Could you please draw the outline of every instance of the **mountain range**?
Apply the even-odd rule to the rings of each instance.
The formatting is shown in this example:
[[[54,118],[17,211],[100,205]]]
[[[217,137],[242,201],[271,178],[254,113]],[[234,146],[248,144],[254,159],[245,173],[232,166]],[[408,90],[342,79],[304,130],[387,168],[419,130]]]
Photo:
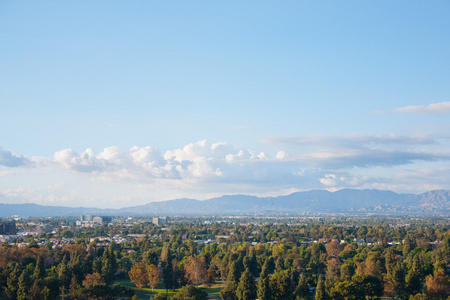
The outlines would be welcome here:
[[[143,205],[113,209],[106,209],[79,207],[45,206],[34,204],[0,204],[0,217],[8,217],[13,215],[30,216],[73,216],[83,214],[110,215],[219,215],[240,214],[267,215],[283,213],[295,214],[318,213],[414,213],[422,214],[437,213],[450,213],[450,190],[435,190],[416,195],[412,194],[401,194],[390,191],[372,190],[345,189],[333,192],[322,190],[315,190],[293,193],[285,196],[271,197],[260,197],[245,195],[227,195],[202,201],[184,198],[180,199],[147,203]]]

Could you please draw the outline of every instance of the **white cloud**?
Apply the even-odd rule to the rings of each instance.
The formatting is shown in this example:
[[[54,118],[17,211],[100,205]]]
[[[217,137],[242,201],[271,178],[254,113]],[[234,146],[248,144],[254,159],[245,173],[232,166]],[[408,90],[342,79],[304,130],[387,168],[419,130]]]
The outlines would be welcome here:
[[[438,103],[433,103],[426,106],[409,106],[397,108],[393,110],[393,112],[402,113],[424,114],[446,114],[450,113],[450,102],[442,102]]]
[[[0,147],[0,166],[2,165],[8,167],[17,167],[31,165],[32,163],[29,159],[23,156],[14,153],[10,151],[5,150],[4,151],[2,147]]]
[[[449,172],[436,173],[437,167],[450,162],[450,151],[434,151],[414,148],[437,144],[418,140],[416,145],[416,137],[384,137],[377,139],[411,142],[406,149],[397,149],[379,145],[375,149],[368,145],[356,147],[334,146],[330,145],[325,149],[312,150],[296,155],[280,150],[272,157],[264,152],[245,149],[237,149],[225,142],[211,143],[204,141],[189,144],[181,148],[163,152],[152,146],[140,147],[136,146],[126,151],[122,151],[117,147],[108,147],[99,152],[89,149],[79,153],[71,149],[62,150],[55,153],[53,159],[38,157],[29,158],[6,151],[2,152],[9,162],[1,167],[0,193],[6,198],[39,203],[48,203],[75,200],[77,204],[84,200],[86,205],[91,206],[89,200],[106,205],[115,201],[115,206],[120,206],[121,201],[128,201],[127,205],[137,200],[141,203],[178,197],[192,197],[204,199],[206,195],[211,193],[219,195],[240,193],[258,195],[276,195],[282,191],[320,189],[334,190],[344,188],[373,188],[398,190],[406,190],[410,182],[410,189],[420,190],[426,186],[436,188],[450,188],[449,184],[442,178],[448,178]],[[421,164],[430,168],[415,172],[407,172],[406,167],[417,168]],[[31,187],[20,190],[16,179],[25,180]],[[350,144],[356,140],[370,141],[370,138],[353,137],[344,139]],[[48,188],[61,181],[65,185],[54,192]],[[369,175],[375,169],[382,169],[381,175]]]

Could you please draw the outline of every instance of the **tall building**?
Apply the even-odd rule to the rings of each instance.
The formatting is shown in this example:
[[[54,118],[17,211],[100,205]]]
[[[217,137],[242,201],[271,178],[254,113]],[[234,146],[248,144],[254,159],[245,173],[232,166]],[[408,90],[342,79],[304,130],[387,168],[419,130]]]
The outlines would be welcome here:
[[[16,226],[14,221],[2,221],[4,222],[0,222],[0,234],[3,235],[13,235],[17,234],[17,231]]]
[[[107,224],[111,222],[112,218],[113,217],[107,216],[97,216],[99,217],[94,217],[93,220],[94,223],[103,224]]]
[[[89,222],[93,221],[94,217],[93,215],[81,215],[80,221],[81,220],[83,222]]]
[[[158,226],[167,222],[168,220],[168,218],[166,217],[153,217],[152,222],[154,225]]]

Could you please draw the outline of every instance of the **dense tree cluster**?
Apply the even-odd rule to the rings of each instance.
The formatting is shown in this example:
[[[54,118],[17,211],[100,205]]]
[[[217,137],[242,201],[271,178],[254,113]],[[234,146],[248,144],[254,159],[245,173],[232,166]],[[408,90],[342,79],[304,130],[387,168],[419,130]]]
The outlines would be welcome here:
[[[166,293],[155,295],[152,299],[167,299],[169,290],[178,290],[172,299],[207,299],[207,295],[199,286],[210,286],[216,283],[222,283],[220,294],[221,299],[251,300],[256,299],[379,299],[384,296],[399,299],[445,299],[449,296],[450,236],[447,219],[424,219],[354,218],[343,217],[339,218],[306,218],[299,220],[286,219],[275,222],[250,218],[223,222],[206,222],[200,219],[175,220],[163,228],[144,222],[129,227],[113,226],[104,226],[96,228],[68,229],[69,233],[60,231],[59,239],[65,234],[78,239],[76,244],[62,247],[38,247],[30,240],[27,247],[18,247],[5,244],[0,246],[0,292],[10,299],[109,299],[134,296],[131,289],[113,283],[118,278],[130,279],[138,288],[164,286]],[[137,234],[143,235],[126,242],[103,244],[96,240],[88,242],[97,233],[106,236]]]

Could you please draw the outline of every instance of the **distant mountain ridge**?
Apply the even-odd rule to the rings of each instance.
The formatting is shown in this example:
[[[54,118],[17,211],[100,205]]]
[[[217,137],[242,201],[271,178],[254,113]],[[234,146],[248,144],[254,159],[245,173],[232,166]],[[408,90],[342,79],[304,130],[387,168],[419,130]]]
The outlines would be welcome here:
[[[105,209],[80,207],[76,208],[57,206],[45,206],[34,204],[0,204],[0,217],[8,217],[13,215],[32,216],[73,216],[83,214],[114,215],[210,215],[237,214],[265,214],[288,213],[293,214],[316,213],[437,213],[450,213],[450,190],[435,190],[416,195],[412,194],[399,194],[391,191],[371,190],[344,189],[334,192],[322,190],[314,190],[294,193],[286,196],[270,197],[260,197],[245,195],[227,195],[202,201],[198,200],[185,198],[158,202],[152,202],[142,205],[117,209]]]

